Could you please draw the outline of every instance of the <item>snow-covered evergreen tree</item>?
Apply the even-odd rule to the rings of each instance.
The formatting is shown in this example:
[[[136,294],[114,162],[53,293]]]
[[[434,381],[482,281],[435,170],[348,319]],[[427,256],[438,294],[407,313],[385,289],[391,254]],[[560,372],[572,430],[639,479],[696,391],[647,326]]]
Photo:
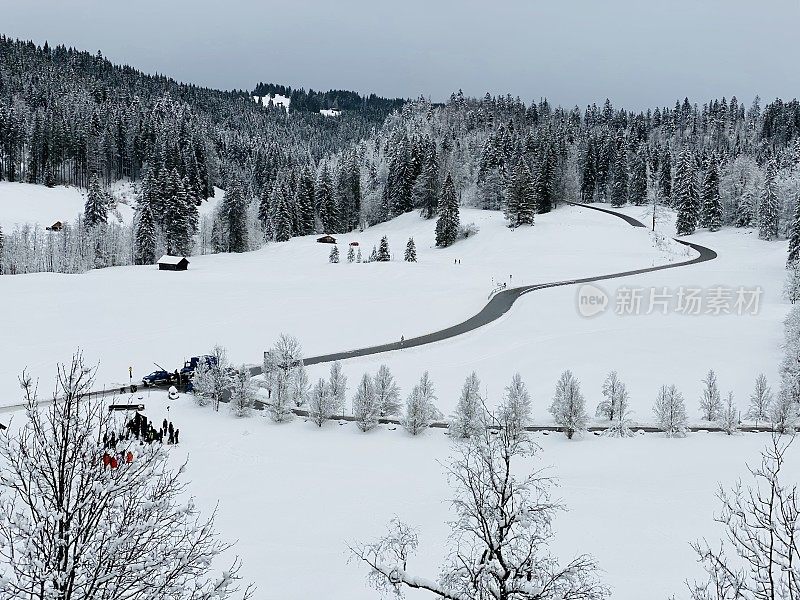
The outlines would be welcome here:
[[[238,557],[224,573],[217,575],[210,568],[231,549],[214,532],[214,517],[202,518],[186,491],[182,468],[173,469],[170,454],[162,443],[142,444],[133,439],[119,440],[109,451],[110,463],[104,466],[102,436],[116,427],[104,398],[89,395],[94,383],[94,372],[78,353],[69,364],[59,366],[53,401],[45,403],[38,400],[34,380],[27,372],[20,379],[26,404],[26,414],[19,427],[0,436],[0,511],[4,518],[0,531],[0,596],[6,599],[86,599],[95,598],[141,600],[223,600],[235,593],[241,564]]]
[[[377,425],[380,412],[380,405],[376,399],[374,383],[370,375],[365,373],[356,389],[352,404],[352,412],[359,429],[363,432],[369,431]]]
[[[688,422],[685,404],[683,396],[677,389],[675,385],[668,386],[664,385],[660,389],[653,409],[658,427],[669,437],[683,437],[686,432]]]
[[[92,173],[89,183],[84,211],[85,220],[88,226],[93,226],[107,222],[108,208],[108,198],[104,191],[102,190],[99,179],[96,173]]]
[[[645,147],[640,147],[637,151],[632,154],[632,160],[630,164],[629,195],[629,201],[634,205],[641,206],[647,204],[647,163],[645,157]]]
[[[700,405],[701,418],[706,421],[712,422],[717,421],[723,408],[722,402],[715,372],[711,369],[702,381],[703,387]]]
[[[426,156],[422,170],[419,176],[416,180],[412,191],[413,205],[418,208],[423,218],[430,219],[434,217],[436,213],[439,194],[439,165],[435,145],[432,144]]]
[[[339,233],[339,217],[330,173],[327,164],[323,164],[318,180],[316,188],[316,200],[323,231],[326,233]]]
[[[506,192],[506,198],[505,215],[509,222],[509,227],[516,227],[522,225],[533,225],[537,202],[535,185],[528,167],[524,159],[519,158]]]
[[[391,260],[391,256],[389,248],[387,236],[383,236],[380,241],[376,257],[376,261],[381,262],[387,262]]]
[[[401,407],[399,389],[390,370],[387,365],[381,365],[376,374],[374,380],[374,384],[376,401],[379,407],[379,416],[398,415]]]
[[[729,392],[718,415],[717,422],[718,426],[726,433],[729,435],[736,433],[739,429],[739,413],[734,401],[733,392]]]
[[[770,411],[773,398],[771,389],[763,372],[756,378],[753,392],[750,397],[750,404],[745,416],[746,419],[757,422],[770,420]]]
[[[337,245],[334,245],[331,249],[329,256],[329,262],[336,264],[340,262],[340,255],[339,250]]]
[[[228,245],[228,251],[239,253],[249,251],[249,246],[247,224],[247,201],[239,181],[234,181],[229,186],[225,193],[221,208],[221,211],[225,221],[226,227],[226,237]]]
[[[575,433],[583,431],[588,423],[588,415],[585,408],[585,400],[580,388],[580,384],[571,371],[566,369],[561,375],[557,384],[550,411],[557,425],[561,427],[568,439],[572,439]]]
[[[697,189],[694,159],[688,148],[684,146],[676,171],[676,183],[674,193],[674,200],[678,215],[676,225],[677,234],[682,236],[694,233],[699,215],[699,195]]]
[[[241,365],[233,378],[230,388],[231,392],[230,407],[231,411],[235,416],[242,417],[248,416],[254,404],[256,397],[256,387],[251,377],[249,370],[245,365]]]
[[[759,238],[765,240],[772,240],[778,237],[779,228],[780,210],[776,177],[776,164],[774,159],[767,162],[764,182],[758,209],[758,220]]]
[[[298,224],[297,235],[308,235],[314,233],[315,228],[314,217],[315,196],[314,177],[310,168],[304,168],[299,178],[295,193],[295,205],[297,213],[297,220]]]
[[[358,263],[362,263],[362,256],[361,249],[359,248],[356,255],[356,262]]]
[[[449,173],[448,174],[442,192],[438,207],[438,217],[436,225],[436,246],[445,247],[452,245],[457,239],[459,224],[459,211],[458,200],[453,182]]]
[[[669,203],[672,201],[672,161],[669,149],[666,149],[663,157],[661,161],[661,167],[659,173],[659,180],[658,185],[660,189],[662,197]]]
[[[352,264],[355,260],[355,251],[353,246],[349,246],[347,256],[347,262]]]
[[[404,260],[407,262],[417,262],[416,250],[414,240],[413,238],[409,238],[406,248],[404,256]]]
[[[402,420],[402,424],[407,431],[413,435],[417,435],[423,432],[433,421],[441,416],[435,405],[436,398],[432,382],[430,380],[427,370],[422,376],[419,383],[414,386],[407,399],[405,413]]]
[[[516,373],[512,378],[511,383],[506,387],[504,397],[498,412],[498,420],[501,426],[507,429],[510,434],[514,436],[522,435],[526,426],[530,423],[532,414],[532,407],[530,395],[525,384],[522,379],[520,374]]]
[[[135,237],[135,247],[134,251],[136,264],[143,265],[154,264],[157,259],[156,254],[156,241],[157,237],[156,226],[152,208],[149,202],[144,197],[140,199],[137,209]]]
[[[451,437],[463,439],[472,437],[483,431],[486,426],[486,413],[480,393],[480,382],[475,371],[466,378],[458,403],[449,423],[449,430]]]
[[[720,192],[720,182],[716,157],[712,154],[708,159],[705,168],[702,190],[702,208],[700,220],[700,225],[712,231],[718,231],[722,224],[722,206]]]
[[[795,199],[795,208],[789,233],[789,246],[787,262],[788,265],[797,264],[800,260],[800,197]]]
[[[624,143],[621,144],[616,153],[612,168],[612,177],[610,199],[611,197],[611,205],[615,207],[622,207],[628,200],[628,170],[627,151]]]
[[[309,417],[318,427],[322,427],[323,423],[335,415],[340,409],[331,393],[327,382],[321,377],[310,391],[308,405]]]

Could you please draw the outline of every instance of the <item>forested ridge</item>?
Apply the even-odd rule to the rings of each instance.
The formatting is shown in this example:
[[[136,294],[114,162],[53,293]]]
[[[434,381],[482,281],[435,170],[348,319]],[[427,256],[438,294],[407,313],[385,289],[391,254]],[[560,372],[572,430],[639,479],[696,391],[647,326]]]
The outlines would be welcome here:
[[[551,105],[545,98],[528,104],[508,95],[471,98],[458,91],[441,105],[423,99],[407,102],[338,91],[320,93],[260,82],[252,92],[211,90],[113,64],[101,55],[0,37],[0,179],[48,185],[76,185],[88,190],[84,219],[57,233],[26,230],[5,233],[0,259],[4,273],[50,270],[73,272],[111,264],[152,263],[162,251],[182,254],[247,250],[315,232],[340,233],[377,223],[417,209],[423,218],[443,217],[442,246],[457,240],[458,205],[505,211],[510,227],[534,225],[535,214],[551,211],[561,199],[596,202],[669,205],[678,212],[679,234],[691,234],[698,226],[714,230],[724,225],[757,227],[762,238],[793,237],[794,260],[800,250],[800,235],[793,234],[800,162],[800,103],[775,100],[762,108],[759,98],[746,106],[734,96],[696,104],[687,99],[641,112],[616,108],[609,102],[568,109]],[[135,182],[137,218],[132,229],[108,223],[109,186],[120,179]],[[228,191],[214,216],[201,222],[196,207],[213,194],[215,185]],[[290,110],[254,102],[252,96],[279,94],[292,98]],[[325,118],[318,108],[340,107],[340,117]]]

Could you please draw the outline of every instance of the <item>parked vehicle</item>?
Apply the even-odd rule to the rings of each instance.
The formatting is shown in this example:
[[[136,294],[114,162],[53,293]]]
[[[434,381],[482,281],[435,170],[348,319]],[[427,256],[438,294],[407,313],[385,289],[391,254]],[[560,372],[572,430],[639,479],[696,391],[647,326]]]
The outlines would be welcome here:
[[[184,366],[180,372],[181,376],[191,377],[199,364],[204,361],[207,366],[213,366],[217,364],[217,360],[216,356],[210,355],[202,355],[200,356],[195,356],[185,362]]]
[[[172,382],[175,375],[162,369],[161,370],[157,370],[143,377],[142,381],[145,386],[149,386],[164,385]]]

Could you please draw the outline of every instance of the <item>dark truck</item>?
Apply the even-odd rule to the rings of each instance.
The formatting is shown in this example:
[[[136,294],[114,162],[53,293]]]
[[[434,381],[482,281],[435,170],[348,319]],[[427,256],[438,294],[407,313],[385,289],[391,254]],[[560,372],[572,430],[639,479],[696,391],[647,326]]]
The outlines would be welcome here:
[[[197,367],[202,361],[209,367],[217,365],[217,357],[212,355],[202,355],[193,357],[186,361],[180,372],[181,378],[186,379],[190,378],[194,373]]]

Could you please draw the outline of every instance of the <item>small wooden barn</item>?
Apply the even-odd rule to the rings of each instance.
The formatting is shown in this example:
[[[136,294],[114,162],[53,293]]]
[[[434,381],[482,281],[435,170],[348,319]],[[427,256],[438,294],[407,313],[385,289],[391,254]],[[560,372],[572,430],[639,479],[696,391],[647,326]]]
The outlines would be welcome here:
[[[159,259],[158,263],[159,270],[179,271],[183,271],[187,270],[189,263],[188,259],[184,257],[165,255]]]
[[[57,221],[52,225],[46,228],[46,230],[51,231],[61,231],[63,228],[63,224],[61,221]]]
[[[327,234],[317,239],[318,244],[319,243],[336,244],[336,239],[332,236]]]

